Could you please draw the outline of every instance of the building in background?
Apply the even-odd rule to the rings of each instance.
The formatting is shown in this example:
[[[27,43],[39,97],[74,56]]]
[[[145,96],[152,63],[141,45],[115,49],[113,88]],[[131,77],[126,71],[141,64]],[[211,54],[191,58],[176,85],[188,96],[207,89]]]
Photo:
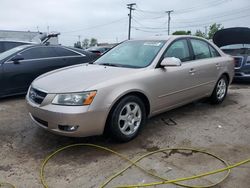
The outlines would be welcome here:
[[[47,33],[46,32],[42,32],[26,31],[18,31],[4,30],[0,30],[0,41],[6,40],[17,41],[30,42],[41,43],[41,38],[47,35]],[[59,43],[58,41],[58,37],[52,37],[46,42],[49,42],[51,44],[55,44],[55,45]]]

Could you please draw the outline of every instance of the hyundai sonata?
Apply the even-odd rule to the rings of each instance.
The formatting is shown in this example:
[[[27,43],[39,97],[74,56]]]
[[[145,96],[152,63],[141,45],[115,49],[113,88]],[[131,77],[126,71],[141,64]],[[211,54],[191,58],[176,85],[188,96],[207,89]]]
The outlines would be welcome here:
[[[206,40],[201,38],[189,36],[169,36],[165,38],[157,38],[142,40],[132,40],[126,41],[118,45],[106,53],[92,64],[84,64],[56,70],[45,74],[37,78],[31,85],[26,98],[30,115],[33,121],[41,127],[54,133],[68,136],[79,137],[94,135],[100,135],[105,132],[114,138],[120,141],[128,141],[136,137],[145,123],[147,118],[166,111],[205,97],[209,97],[212,103],[221,103],[226,96],[228,87],[232,80],[234,73],[234,65],[233,58],[223,53],[218,47]]]

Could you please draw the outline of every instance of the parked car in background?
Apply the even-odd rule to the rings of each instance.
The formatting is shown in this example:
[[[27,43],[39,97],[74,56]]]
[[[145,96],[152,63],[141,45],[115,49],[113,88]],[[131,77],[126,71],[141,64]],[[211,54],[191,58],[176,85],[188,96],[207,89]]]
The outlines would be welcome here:
[[[234,57],[235,61],[235,74],[234,79],[237,80],[246,80],[250,81],[250,28],[247,28],[237,27],[235,28],[229,28],[220,30],[216,33],[215,34],[213,38],[214,43],[222,49],[225,53],[230,55]]]
[[[226,96],[228,87],[232,80],[234,73],[234,65],[233,58],[223,53],[218,47],[206,40],[201,38],[188,36],[170,36],[166,38],[159,38],[140,40],[129,40],[118,45],[99,58],[92,64],[70,67],[47,73],[39,77],[32,83],[26,98],[30,115],[33,121],[45,129],[61,135],[80,137],[94,135],[100,135],[105,131],[114,138],[120,141],[128,141],[134,138],[139,132],[145,123],[147,118],[168,110],[172,109],[205,97],[209,97],[212,102],[216,104],[221,103]]]
[[[8,50],[13,48],[19,46],[27,44],[36,44],[32,42],[23,41],[9,40],[0,40],[0,53],[1,53]]]
[[[62,46],[44,45],[23,45],[11,49],[0,54],[0,97],[6,96],[26,93],[31,82],[38,76],[49,71],[60,68],[72,65],[90,62],[96,59],[97,55],[78,49],[67,47]],[[49,86],[52,83],[48,83]]]
[[[94,53],[101,56],[102,55],[106,52],[112,48],[113,47],[107,46],[98,46],[96,47],[91,47],[86,50],[93,53]]]

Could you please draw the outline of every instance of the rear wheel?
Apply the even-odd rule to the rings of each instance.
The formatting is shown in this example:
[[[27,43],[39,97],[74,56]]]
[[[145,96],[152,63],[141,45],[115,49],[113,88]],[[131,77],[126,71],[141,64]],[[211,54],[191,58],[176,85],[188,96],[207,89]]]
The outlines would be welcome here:
[[[214,104],[220,104],[225,98],[227,94],[228,86],[228,80],[226,76],[224,75],[222,76],[221,76],[217,83],[216,84],[216,85],[212,94],[210,98],[211,99],[211,103]]]
[[[146,112],[145,107],[142,101],[139,97],[131,95],[127,96],[120,100],[118,104],[114,107],[110,113],[109,119],[108,122],[108,131],[111,137],[112,137],[117,140],[122,142],[126,142],[136,137],[141,129],[145,123],[146,119]]]

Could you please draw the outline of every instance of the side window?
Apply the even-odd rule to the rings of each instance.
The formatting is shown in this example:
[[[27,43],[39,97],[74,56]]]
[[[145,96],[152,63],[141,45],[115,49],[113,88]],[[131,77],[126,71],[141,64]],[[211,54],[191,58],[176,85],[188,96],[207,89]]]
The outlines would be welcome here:
[[[209,45],[209,47],[212,57],[219,57],[220,55],[217,50],[213,48],[213,47]]]
[[[191,44],[193,48],[195,59],[201,59],[210,58],[211,56],[211,55],[208,44],[205,42],[200,40],[192,39],[191,40]]]
[[[80,54],[74,52],[65,48],[60,47],[56,47],[55,49],[57,54],[59,55],[57,56],[80,56]]]
[[[8,50],[13,48],[24,44],[25,43],[17,42],[6,42],[5,45],[5,50]]]
[[[4,52],[5,50],[4,46],[4,42],[0,42],[0,53]]]
[[[24,60],[35,59],[41,58],[58,57],[58,56],[55,50],[55,47],[33,47],[35,48],[31,48],[22,52],[21,53],[24,58]]]
[[[183,62],[191,60],[191,56],[190,56],[188,44],[186,39],[182,39],[177,41],[172,44],[171,45],[168,49],[164,55],[164,59],[166,57],[174,57],[178,58]]]

